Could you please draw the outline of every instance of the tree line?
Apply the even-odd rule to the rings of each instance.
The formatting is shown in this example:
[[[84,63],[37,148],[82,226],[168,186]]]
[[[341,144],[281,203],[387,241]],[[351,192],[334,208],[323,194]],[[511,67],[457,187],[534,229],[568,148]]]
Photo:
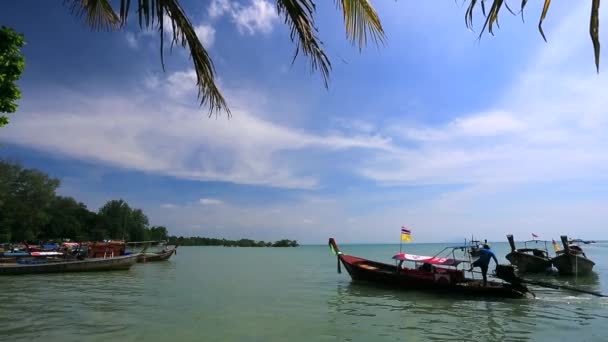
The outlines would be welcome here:
[[[236,247],[295,247],[299,246],[296,240],[291,240],[285,239],[274,242],[256,241],[249,239],[232,240],[201,237],[183,237],[169,236],[168,243],[172,245],[189,246],[213,246]]]
[[[292,247],[298,246],[297,241],[284,239],[274,242],[255,241],[250,239],[232,240],[197,237],[169,236],[168,229],[163,226],[150,226],[148,218],[141,209],[133,208],[122,199],[108,201],[96,212],[89,210],[85,204],[71,197],[57,195],[56,190],[60,185],[60,181],[38,170],[25,168],[18,164],[0,159],[0,243],[52,241],[68,240],[75,241],[99,241],[111,239],[131,241],[168,241],[169,244],[187,246]]]
[[[150,226],[148,218],[141,209],[132,208],[122,199],[109,201],[96,212],[89,210],[86,205],[71,197],[57,195],[56,191],[60,184],[59,180],[35,169],[27,169],[16,163],[0,160],[0,242],[30,242],[56,240],[91,241],[99,241],[109,239],[117,239],[134,241],[153,240],[165,240],[169,237],[167,228],[162,226]]]

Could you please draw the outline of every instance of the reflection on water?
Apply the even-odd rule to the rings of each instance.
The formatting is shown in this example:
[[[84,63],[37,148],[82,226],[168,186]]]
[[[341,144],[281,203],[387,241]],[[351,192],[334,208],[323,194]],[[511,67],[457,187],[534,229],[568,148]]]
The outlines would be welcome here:
[[[432,294],[413,291],[399,291],[377,288],[368,285],[350,284],[337,286],[335,296],[328,301],[328,307],[335,309],[332,319],[338,325],[357,325],[366,324],[381,325],[384,332],[394,336],[406,336],[423,340],[447,340],[454,339],[461,340],[526,341],[530,339],[530,332],[534,327],[529,318],[532,309],[527,301],[510,300],[492,301],[460,299],[454,299],[447,295],[436,296]]]
[[[131,272],[118,271],[114,272],[97,273],[94,277],[87,273],[15,276],[2,278],[0,285],[0,322],[0,336],[8,337],[14,335],[24,339],[52,338],[59,336],[66,340],[77,340],[81,332],[94,333],[101,337],[107,335],[120,336],[120,332],[128,329],[129,320],[124,320],[125,312],[130,306],[139,304],[143,295],[142,280]],[[62,331],[56,336],[58,329]],[[72,287],[72,291],[65,290]]]
[[[0,342],[45,341],[227,341],[302,342],[321,341],[429,341],[435,340],[476,341],[605,341],[608,334],[608,298],[599,298],[564,291],[536,289],[537,299],[493,301],[410,291],[398,291],[351,283],[348,273],[336,274],[336,259],[328,256],[326,246],[307,246],[294,249],[196,248],[181,248],[178,256],[164,263],[137,264],[130,271],[55,275],[9,276],[0,279]],[[608,270],[598,261],[598,277],[584,278],[540,277],[546,281],[553,281],[594,290],[606,285]],[[354,254],[373,257],[390,255],[393,246],[344,246]],[[417,245],[421,255],[437,249],[436,245],[429,246]],[[607,253],[594,256],[595,260],[607,260]],[[494,244],[498,252],[501,244]]]

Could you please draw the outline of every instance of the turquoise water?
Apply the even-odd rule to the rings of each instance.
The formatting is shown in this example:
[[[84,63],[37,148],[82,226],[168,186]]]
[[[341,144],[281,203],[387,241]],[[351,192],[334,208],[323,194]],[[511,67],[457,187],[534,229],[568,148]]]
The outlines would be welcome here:
[[[129,271],[94,273],[0,277],[0,341],[183,341],[427,341],[431,340],[508,341],[608,341],[608,299],[554,290],[534,289],[537,299],[488,301],[436,296],[426,293],[406,291],[399,292],[351,283],[348,273],[336,274],[336,259],[325,246],[304,246],[296,248],[254,248],[180,247],[178,254],[168,262],[137,264]],[[548,277],[542,279],[608,293],[608,243],[585,247],[586,254],[596,261],[596,276],[579,279]],[[341,245],[345,253],[386,262],[400,247],[391,245]],[[407,252],[430,255],[444,247],[439,244],[406,244]],[[508,248],[507,244],[497,243],[491,246],[503,260]]]

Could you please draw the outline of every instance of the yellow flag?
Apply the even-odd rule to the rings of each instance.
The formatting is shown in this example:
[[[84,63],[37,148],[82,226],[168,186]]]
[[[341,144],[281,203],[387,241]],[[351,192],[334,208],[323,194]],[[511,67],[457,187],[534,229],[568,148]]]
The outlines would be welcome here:
[[[401,241],[405,241],[408,242],[412,240],[411,237],[411,231],[407,228],[403,226],[402,228],[401,226]]]

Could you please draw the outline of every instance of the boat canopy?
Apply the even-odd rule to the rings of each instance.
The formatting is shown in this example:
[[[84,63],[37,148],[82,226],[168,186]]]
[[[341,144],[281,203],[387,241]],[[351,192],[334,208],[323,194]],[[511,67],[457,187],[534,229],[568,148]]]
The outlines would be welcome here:
[[[402,260],[409,261],[426,263],[430,264],[448,266],[456,266],[463,261],[450,258],[441,257],[425,256],[409,254],[403,253],[394,255],[392,259],[398,260]]]

